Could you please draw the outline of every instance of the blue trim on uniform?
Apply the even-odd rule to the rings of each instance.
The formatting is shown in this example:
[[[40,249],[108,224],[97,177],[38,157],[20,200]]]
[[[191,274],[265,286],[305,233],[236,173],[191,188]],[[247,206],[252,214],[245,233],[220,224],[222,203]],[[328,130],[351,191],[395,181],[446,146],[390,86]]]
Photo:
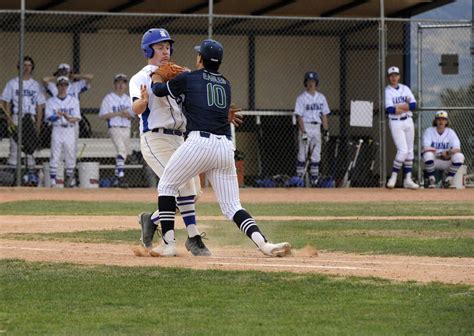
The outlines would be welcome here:
[[[52,116],[51,116],[48,118],[47,119],[48,121],[53,122],[57,121],[59,118],[58,116],[54,115]]]
[[[141,114],[143,123],[143,133],[144,133],[149,131],[148,124],[148,119],[150,114],[150,110],[147,105],[147,107],[146,110]]]
[[[412,112],[413,111],[415,110],[417,106],[416,102],[410,102],[409,104],[409,108]]]
[[[390,114],[395,114],[396,112],[396,108],[393,106],[389,107],[387,107],[386,110],[387,113]]]
[[[166,82],[166,86],[168,90],[169,93],[173,99],[175,99],[177,98],[173,95],[169,86],[169,82]]]
[[[164,168],[165,166],[155,155],[148,143],[147,138],[146,140],[146,135],[144,139],[147,146],[150,152],[159,164]]]
[[[169,94],[168,86],[168,83],[162,83],[156,82],[158,83],[152,83],[151,87],[153,92],[155,96],[161,97],[166,96]]]

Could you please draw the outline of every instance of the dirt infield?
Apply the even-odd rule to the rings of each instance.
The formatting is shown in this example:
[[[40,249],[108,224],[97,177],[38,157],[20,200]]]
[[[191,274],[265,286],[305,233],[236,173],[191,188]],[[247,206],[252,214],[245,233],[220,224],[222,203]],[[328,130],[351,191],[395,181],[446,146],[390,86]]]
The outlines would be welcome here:
[[[102,244],[0,239],[0,259],[15,258],[36,261],[67,262],[82,264],[99,264],[142,267],[140,266],[183,267],[197,269],[281,271],[331,274],[345,276],[374,276],[399,281],[406,281],[460,283],[474,285],[474,258],[448,258],[381,255],[361,255],[320,251],[316,254],[312,248],[295,250],[293,256],[286,258],[266,258],[252,247],[241,248],[209,245],[214,255],[210,258],[193,257],[180,245],[178,258],[166,258],[136,257],[132,251],[132,246],[120,244]],[[343,202],[380,201],[420,201],[424,200],[443,201],[474,201],[474,190],[419,190],[351,189],[347,190],[335,189],[288,189],[276,194],[275,189],[241,189],[241,199],[243,203],[268,202],[306,202],[339,201]],[[69,232],[91,230],[126,230],[138,228],[135,216],[0,216],[0,234],[13,233]],[[0,202],[31,200],[133,201],[148,202],[156,198],[156,191],[151,189],[109,190],[48,190],[37,188],[1,188],[0,193]],[[398,217],[361,217],[282,217],[260,216],[258,220],[387,220]],[[207,202],[216,201],[211,192],[206,190],[200,201]],[[202,216],[203,220],[224,219],[219,216]],[[417,219],[441,220],[443,217],[417,217]],[[473,216],[458,216],[460,220],[473,219]],[[397,219],[409,219],[413,217],[402,216]]]
[[[259,189],[249,188],[244,188],[239,192],[242,203],[267,203],[271,202],[278,203],[309,202],[356,202],[379,201],[474,201],[474,189],[464,189],[460,190],[448,189],[430,189],[414,190],[398,189],[390,190],[383,188],[364,189],[360,188],[336,189],[312,189],[296,188],[292,189],[274,188],[263,188]],[[157,198],[156,190],[151,188],[143,189],[60,189],[28,188],[0,188],[0,202],[4,202],[24,200],[49,200],[106,201],[151,202]],[[199,202],[216,202],[215,194],[209,189],[204,189],[204,193],[200,198]]]

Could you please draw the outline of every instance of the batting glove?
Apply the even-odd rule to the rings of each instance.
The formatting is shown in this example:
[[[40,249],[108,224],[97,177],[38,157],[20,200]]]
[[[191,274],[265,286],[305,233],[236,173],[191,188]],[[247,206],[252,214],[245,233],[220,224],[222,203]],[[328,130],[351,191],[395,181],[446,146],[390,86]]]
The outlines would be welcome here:
[[[308,140],[308,136],[306,132],[303,132],[301,138],[302,141],[306,143]]]
[[[328,130],[324,130],[323,133],[323,137],[325,142],[328,142],[329,140],[329,132]]]

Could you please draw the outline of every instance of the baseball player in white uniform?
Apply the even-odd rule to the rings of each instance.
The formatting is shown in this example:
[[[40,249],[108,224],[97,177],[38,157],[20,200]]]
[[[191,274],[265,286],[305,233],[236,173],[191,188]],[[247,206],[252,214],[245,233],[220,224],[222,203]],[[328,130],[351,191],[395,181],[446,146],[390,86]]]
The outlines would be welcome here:
[[[274,244],[267,241],[254,219],[240,204],[238,183],[234,157],[235,148],[232,141],[228,115],[231,98],[231,84],[218,70],[223,58],[223,46],[215,40],[207,39],[195,48],[198,53],[196,60],[197,71],[185,72],[165,83],[160,82],[160,77],[157,73],[153,75],[152,93],[158,97],[165,97],[169,96],[176,99],[185,94],[183,110],[188,120],[187,124],[188,138],[171,157],[165,169],[158,186],[160,219],[163,238],[159,246],[153,248],[150,254],[154,256],[176,256],[176,247],[174,231],[174,225],[176,209],[176,201],[175,196],[178,192],[180,186],[192,177],[205,172],[210,180],[220,205],[223,214],[228,218],[233,220],[239,229],[243,232],[255,243],[262,253],[268,256],[285,256],[291,253],[291,245],[286,242]]]
[[[412,171],[414,155],[414,142],[415,132],[412,114],[416,107],[416,101],[414,96],[409,87],[400,83],[400,72],[398,67],[392,66],[387,71],[390,84],[385,89],[385,107],[393,140],[397,150],[396,156],[393,164],[391,176],[387,183],[387,188],[394,188],[396,183],[398,174],[402,166],[404,167],[403,171],[405,175],[403,183],[404,188],[417,189],[420,187],[412,179]]]
[[[304,84],[306,89],[302,94],[297,97],[294,112],[296,116],[299,133],[298,136],[298,152],[297,157],[296,172],[299,177],[303,177],[305,173],[305,163],[307,159],[307,155],[310,155],[310,168],[311,184],[314,188],[317,184],[319,176],[319,169],[321,158],[321,124],[323,127],[324,137],[328,138],[328,121],[327,116],[330,112],[327,101],[324,95],[317,91],[319,80],[319,75],[315,72],[306,72],[304,79]]]
[[[124,180],[124,171],[125,161],[129,153],[131,120],[135,115],[131,108],[130,98],[126,93],[128,80],[126,75],[122,74],[117,74],[114,78],[114,91],[106,95],[102,101],[99,116],[99,118],[107,120],[108,132],[116,149],[117,153],[116,157],[115,176],[114,186],[125,188],[127,185]]]
[[[43,118],[45,99],[42,88],[38,82],[32,78],[32,73],[34,69],[34,60],[30,57],[25,55],[23,66],[23,96],[22,109],[23,115],[28,115],[35,120],[38,135],[41,128]],[[19,95],[19,77],[15,77],[8,82],[5,87],[0,98],[2,100],[9,129],[14,129],[18,125]],[[11,136],[10,141],[10,148],[7,164],[13,169],[17,164],[17,144]],[[33,155],[27,155],[27,163],[29,174],[33,178],[35,175],[35,159]],[[28,137],[28,134],[23,135]]]
[[[450,187],[454,176],[464,162],[465,158],[461,151],[460,141],[455,131],[449,127],[448,114],[446,111],[437,111],[433,122],[433,126],[426,129],[423,134],[423,158],[425,169],[429,179],[429,188],[435,188],[436,184],[434,173],[436,169],[448,172],[445,182]]]
[[[56,85],[56,81],[57,77],[61,76],[65,76],[69,78],[70,82],[68,89],[67,94],[73,96],[79,100],[79,95],[84,92],[90,89],[90,84],[93,78],[93,74],[72,74],[71,71],[70,64],[62,63],[58,65],[57,71],[56,71],[53,76],[48,76],[43,78],[43,82],[46,88],[47,93],[54,97],[58,95],[58,90]]]
[[[174,41],[166,30],[153,28],[147,31],[142,37],[141,48],[149,63],[132,77],[129,84],[130,94],[132,102],[132,109],[140,118],[141,150],[143,157],[158,177],[162,176],[166,165],[172,155],[184,141],[184,133],[186,129],[186,119],[177,100],[167,97],[156,97],[151,91],[151,74],[161,65],[168,63],[172,54]],[[197,227],[195,211],[195,200],[200,190],[199,176],[188,180],[180,186],[176,201],[186,227],[188,235],[185,246],[193,255],[204,256],[210,256],[210,252],[202,241],[202,237]],[[141,213],[138,218],[142,228],[141,241],[146,248],[151,248],[154,234],[157,228],[157,224],[160,218],[158,209],[154,214]]]
[[[52,123],[51,149],[50,168],[51,185],[53,188],[56,184],[56,178],[58,166],[62,151],[64,148],[64,153],[66,176],[65,187],[72,187],[75,185],[74,176],[76,164],[76,142],[75,125],[81,118],[78,99],[71,95],[67,94],[69,83],[68,77],[64,76],[57,77],[58,96],[48,99],[46,106],[45,120]]]

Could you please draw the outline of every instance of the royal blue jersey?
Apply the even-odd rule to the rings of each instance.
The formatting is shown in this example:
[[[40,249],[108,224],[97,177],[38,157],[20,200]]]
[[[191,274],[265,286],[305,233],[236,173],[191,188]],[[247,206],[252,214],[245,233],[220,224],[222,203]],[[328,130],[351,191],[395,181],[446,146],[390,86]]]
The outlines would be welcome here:
[[[154,94],[160,97],[169,95],[174,98],[179,100],[184,93],[183,111],[187,120],[187,131],[203,131],[219,135],[231,135],[230,125],[228,119],[228,115],[231,99],[231,88],[230,83],[221,73],[212,73],[204,69],[182,73],[173,79],[165,83],[156,83],[151,86]]]

